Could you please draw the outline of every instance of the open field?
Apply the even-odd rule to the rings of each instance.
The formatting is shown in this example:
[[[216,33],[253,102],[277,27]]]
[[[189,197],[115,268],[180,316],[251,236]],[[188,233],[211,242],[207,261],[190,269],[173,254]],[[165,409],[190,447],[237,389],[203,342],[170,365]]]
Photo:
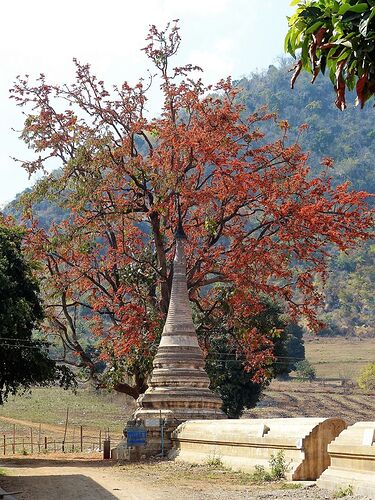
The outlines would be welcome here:
[[[341,417],[349,424],[364,420],[374,420],[375,410],[375,395],[366,395],[352,387],[326,383],[318,381],[311,382],[300,382],[292,381],[284,382],[274,380],[264,394],[257,407],[246,412],[244,417],[249,418],[303,417]]]
[[[257,407],[246,412],[244,416],[252,418],[295,417],[299,416],[312,417],[341,417],[350,424],[362,420],[373,420],[375,413],[375,394],[366,395],[356,387],[356,379],[361,368],[371,362],[375,362],[375,339],[363,339],[329,338],[314,336],[305,338],[305,345],[306,357],[316,369],[319,380],[312,382],[282,381],[274,380],[264,392],[263,396]]]
[[[109,432],[113,445],[121,438],[122,430],[134,406],[134,402],[123,395],[87,389],[79,389],[75,395],[72,391],[67,391],[57,388],[35,388],[31,393],[10,397],[6,403],[0,407],[0,434],[1,438],[0,449],[4,453],[4,435],[6,444],[6,454],[31,452],[38,450],[44,451],[46,439],[48,450],[61,449],[62,441],[66,442],[65,450],[80,449],[81,433],[85,449],[92,449],[101,448],[101,444]],[[68,422],[66,435],[64,440],[67,411],[68,409]]]
[[[96,429],[101,428],[105,429],[109,428],[110,432],[120,433],[127,417],[132,410],[134,404],[132,399],[120,394],[88,389],[78,389],[76,393],[56,387],[57,388],[36,388],[29,393],[12,396],[0,408],[0,417],[4,416],[57,426],[64,426],[67,408],[69,409],[69,423],[73,426],[84,425],[88,428]]]
[[[310,336],[305,339],[305,357],[312,363],[315,368],[319,378],[334,378],[346,380],[356,380],[359,372],[364,366],[370,363],[375,363],[375,339],[363,339],[331,338],[315,336]]]

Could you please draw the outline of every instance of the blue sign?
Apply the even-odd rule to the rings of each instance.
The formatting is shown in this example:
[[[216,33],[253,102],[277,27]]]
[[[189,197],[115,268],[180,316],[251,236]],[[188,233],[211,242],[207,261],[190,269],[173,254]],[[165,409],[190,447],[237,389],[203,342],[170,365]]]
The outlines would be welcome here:
[[[125,431],[127,431],[127,446],[142,446],[146,444],[147,434],[147,430],[143,428],[135,427],[133,428],[129,428]]]

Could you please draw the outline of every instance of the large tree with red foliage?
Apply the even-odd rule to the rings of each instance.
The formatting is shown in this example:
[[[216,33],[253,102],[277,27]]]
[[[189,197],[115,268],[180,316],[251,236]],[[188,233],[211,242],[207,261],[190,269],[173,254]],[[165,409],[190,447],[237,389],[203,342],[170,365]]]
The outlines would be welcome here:
[[[225,323],[234,351],[245,360],[245,367],[256,381],[265,378],[272,354],[272,339],[252,325],[251,319],[261,312],[265,297],[284,301],[290,318],[307,317],[312,325],[317,323],[315,310],[321,299],[313,284],[316,274],[324,276],[327,245],[334,244],[344,250],[365,237],[371,220],[365,205],[365,193],[351,192],[346,184],[334,189],[326,172],[315,178],[309,177],[308,156],[297,143],[287,144],[287,123],[280,122],[280,139],[269,144],[260,129],[260,122],[275,118],[263,111],[245,117],[236,97],[239,91],[228,79],[208,87],[192,76],[200,69],[190,65],[170,69],[170,60],[180,45],[179,28],[175,25],[162,32],[151,26],[145,53],[158,69],[164,102],[159,117],[150,120],[144,115],[149,87],[142,80],[133,87],[126,83],[110,90],[91,73],[89,65],[76,64],[76,81],[71,85],[56,86],[48,83],[42,74],[34,86],[27,77],[18,79],[11,92],[18,105],[29,107],[22,136],[38,157],[22,164],[30,173],[42,168],[52,159],[61,171],[46,176],[23,202],[32,224],[29,236],[30,250],[42,261],[48,333],[60,335],[66,350],[75,354],[68,359],[88,368],[92,375],[97,377],[97,357],[107,362],[106,376],[117,389],[136,396],[145,389],[152,358],[169,304],[176,221],[176,194],[180,197],[184,227],[188,237],[186,247],[190,298],[194,304],[203,348],[210,351],[210,329],[213,321]],[[47,229],[39,226],[32,213],[33,202],[48,197],[69,210],[64,221]],[[83,313],[96,341],[95,350],[84,347],[81,336]],[[324,160],[328,170],[331,161]]]

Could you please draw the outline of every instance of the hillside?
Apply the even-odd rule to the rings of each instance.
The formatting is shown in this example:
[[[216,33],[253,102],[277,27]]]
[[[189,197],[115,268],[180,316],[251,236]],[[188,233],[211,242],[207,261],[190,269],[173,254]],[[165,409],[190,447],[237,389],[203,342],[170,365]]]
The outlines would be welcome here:
[[[312,175],[319,171],[321,158],[329,156],[335,161],[331,174],[334,185],[349,181],[354,189],[375,193],[375,181],[373,161],[375,154],[375,140],[374,109],[369,106],[363,110],[354,106],[354,94],[348,95],[348,108],[343,113],[337,109],[332,98],[333,89],[329,79],[321,77],[312,85],[308,74],[301,74],[294,91],[290,90],[290,60],[282,60],[278,68],[271,66],[265,71],[240,80],[237,85],[241,88],[240,98],[248,112],[254,112],[265,104],[269,110],[278,114],[279,119],[288,120],[290,125],[289,138],[291,142],[298,137],[302,148],[310,153],[309,164]],[[328,278],[325,288],[326,300],[320,317],[328,326],[321,332],[326,335],[340,335],[370,337],[375,337],[375,301],[373,290],[375,275],[374,257],[375,253],[375,246],[370,242],[348,253],[336,252],[330,262]],[[264,127],[267,133],[267,138],[276,138],[277,130],[272,124],[266,123]],[[309,128],[299,136],[298,127],[305,122]]]
[[[298,134],[298,127],[305,123],[310,127],[300,136],[300,143],[303,149],[310,152],[310,159],[309,164],[313,172],[319,169],[320,160],[324,157],[331,157],[334,161],[334,167],[332,175],[336,184],[346,181],[350,181],[355,189],[375,193],[375,177],[373,173],[373,160],[375,153],[375,141],[374,110],[370,106],[362,110],[354,106],[354,94],[348,94],[348,108],[343,112],[339,111],[334,103],[332,86],[328,78],[319,77],[313,86],[310,82],[310,76],[306,74],[301,74],[294,90],[290,90],[290,74],[291,60],[283,60],[278,67],[270,66],[266,71],[252,75],[239,81],[238,85],[241,89],[240,99],[245,104],[248,111],[253,112],[265,104],[270,111],[277,113],[282,120],[288,120],[291,127],[290,136],[293,140]],[[271,125],[267,125],[267,136],[277,134]]]

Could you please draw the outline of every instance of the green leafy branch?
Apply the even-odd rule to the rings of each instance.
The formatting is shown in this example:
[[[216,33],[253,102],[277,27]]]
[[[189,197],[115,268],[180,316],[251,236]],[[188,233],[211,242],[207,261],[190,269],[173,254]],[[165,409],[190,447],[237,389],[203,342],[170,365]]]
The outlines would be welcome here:
[[[356,89],[357,96],[356,103],[363,108],[366,101],[375,94],[375,0],[293,0],[291,5],[297,5],[295,13],[288,18],[289,30],[286,35],[284,49],[296,59],[298,54],[298,59],[294,67],[294,71],[291,81],[292,89],[301,69],[312,73],[312,84],[320,73],[328,73],[336,92],[336,106],[343,111],[346,107],[345,91]]]

